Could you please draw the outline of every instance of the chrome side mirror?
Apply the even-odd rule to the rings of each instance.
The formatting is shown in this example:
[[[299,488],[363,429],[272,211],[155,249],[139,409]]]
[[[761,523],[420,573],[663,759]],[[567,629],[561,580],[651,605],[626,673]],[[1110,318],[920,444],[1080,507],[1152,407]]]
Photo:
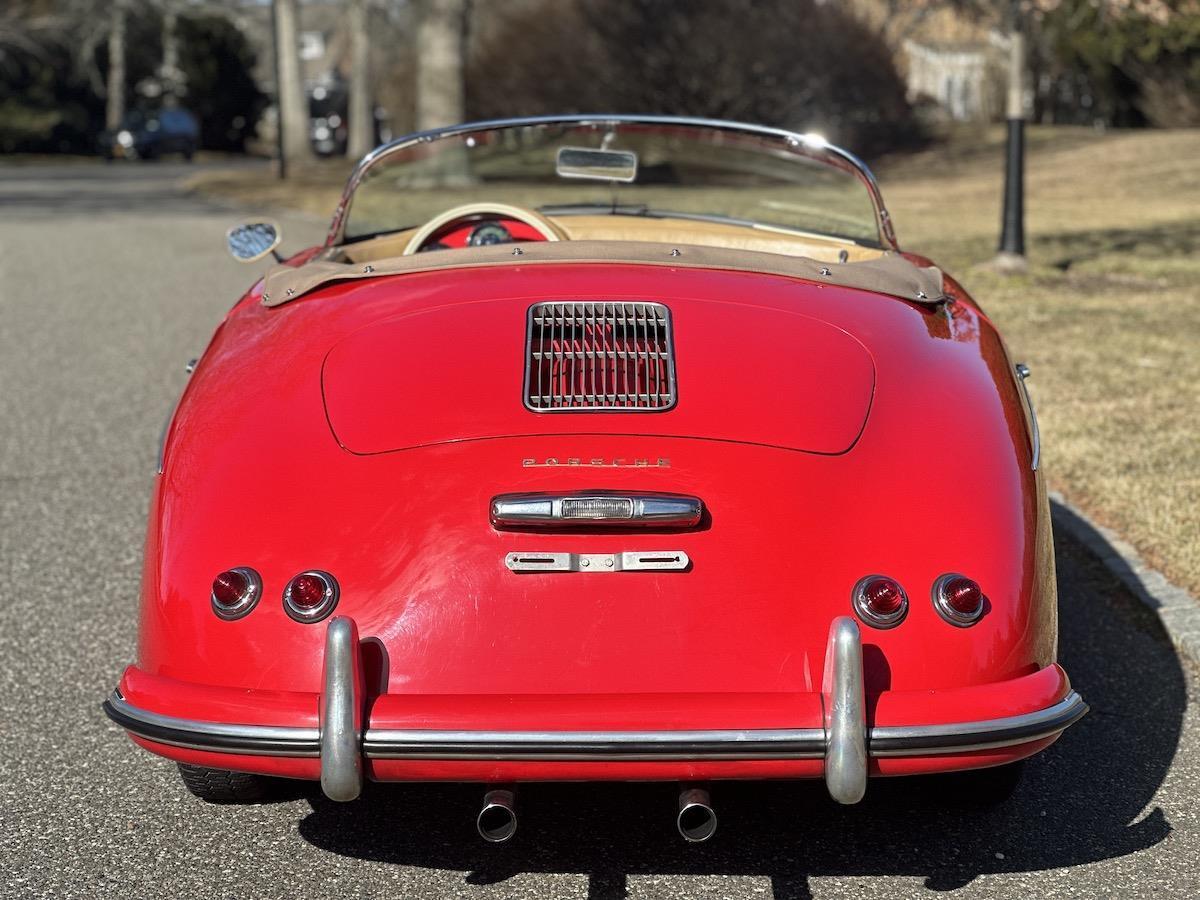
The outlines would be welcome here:
[[[243,262],[254,262],[275,251],[281,239],[278,226],[272,221],[259,221],[235,226],[229,229],[226,235],[229,252],[237,260]],[[277,261],[279,256],[275,254]]]

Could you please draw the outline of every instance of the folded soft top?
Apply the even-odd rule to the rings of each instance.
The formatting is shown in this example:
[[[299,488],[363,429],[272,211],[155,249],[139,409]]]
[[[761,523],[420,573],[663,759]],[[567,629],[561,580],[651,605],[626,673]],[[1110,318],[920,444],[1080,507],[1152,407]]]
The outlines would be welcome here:
[[[709,268],[785,276],[880,293],[919,303],[936,304],[944,299],[942,272],[936,267],[920,267],[895,252],[888,252],[876,259],[842,263],[823,262],[809,258],[738,249],[631,241],[565,241],[506,244],[445,250],[391,258],[367,263],[349,263],[316,259],[298,267],[280,264],[267,272],[261,303],[267,306],[277,306],[334,282],[445,269],[575,263],[658,265],[679,268]]]

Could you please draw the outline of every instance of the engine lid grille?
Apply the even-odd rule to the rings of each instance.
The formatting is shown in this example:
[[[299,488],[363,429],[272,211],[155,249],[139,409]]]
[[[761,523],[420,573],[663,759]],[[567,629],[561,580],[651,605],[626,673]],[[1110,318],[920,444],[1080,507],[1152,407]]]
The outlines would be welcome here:
[[[670,313],[663,304],[644,302],[543,302],[530,307],[527,334],[524,402],[527,408],[539,412],[566,411],[662,411],[674,407],[676,400],[675,373]]]

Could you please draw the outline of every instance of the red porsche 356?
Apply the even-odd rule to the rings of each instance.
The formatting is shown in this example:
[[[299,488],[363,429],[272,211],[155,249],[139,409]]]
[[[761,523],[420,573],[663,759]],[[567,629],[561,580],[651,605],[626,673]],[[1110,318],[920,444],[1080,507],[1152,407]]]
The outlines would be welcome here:
[[[861,161],[817,136],[706,119],[595,116],[487,122],[413,135],[375,149],[353,172],[325,243],[274,265],[228,313],[198,364],[165,434],[148,525],[138,653],[104,708],[145,749],[178,762],[189,789],[208,800],[254,799],[274,776],[318,780],[333,800],[357,798],[365,779],[475,781],[489,786],[477,824],[485,839],[503,841],[515,832],[514,785],[533,780],[661,780],[681,783],[677,825],[687,840],[706,840],[717,826],[705,783],[727,779],[823,778],[837,802],[858,802],[872,777],[977,769],[980,795],[1000,796],[1015,785],[1021,761],[1045,748],[1088,709],[1056,661],[1056,581],[1037,427],[1024,381],[988,317],[953,279],[898,245],[875,181]],[[235,256],[262,259],[280,239],[270,222],[230,231]]]

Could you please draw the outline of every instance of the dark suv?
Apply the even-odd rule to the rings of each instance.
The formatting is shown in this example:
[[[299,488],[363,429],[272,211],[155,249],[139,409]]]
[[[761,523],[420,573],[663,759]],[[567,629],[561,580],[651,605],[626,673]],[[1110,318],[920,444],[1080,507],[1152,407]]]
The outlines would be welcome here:
[[[199,138],[199,125],[195,117],[188,111],[178,108],[165,108],[154,112],[134,111],[128,113],[117,130],[101,132],[100,141],[101,153],[108,159],[124,157],[131,158],[153,159],[169,153],[181,153],[185,159],[191,161],[197,149]]]

